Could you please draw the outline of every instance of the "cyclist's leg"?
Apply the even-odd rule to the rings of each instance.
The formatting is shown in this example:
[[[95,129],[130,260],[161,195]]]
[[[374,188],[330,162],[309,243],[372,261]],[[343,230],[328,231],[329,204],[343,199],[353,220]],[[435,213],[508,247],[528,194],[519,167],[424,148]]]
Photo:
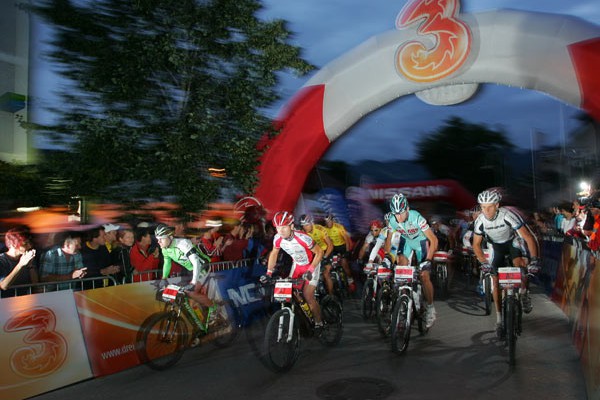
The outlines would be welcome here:
[[[323,274],[323,278],[325,282],[326,287],[329,294],[332,295],[334,294],[333,282],[330,273],[332,267],[331,264],[328,264],[324,266]]]
[[[424,295],[428,305],[433,305],[434,295],[434,290],[433,285],[430,278],[431,270],[431,264],[428,268],[423,268],[420,272],[420,277]],[[415,252],[417,263],[419,264],[424,261],[427,253],[427,248],[428,244],[427,240],[422,240],[416,243],[411,243],[412,250]]]
[[[311,310],[313,314],[316,323],[320,323],[322,320],[320,307],[316,299],[314,294],[317,286],[320,274],[320,265],[314,270],[313,276],[311,280],[306,282],[303,288],[303,292],[305,299]]]
[[[497,325],[502,323],[502,315],[501,308],[502,304],[501,293],[498,281],[498,268],[503,267],[504,265],[504,259],[505,255],[508,251],[508,247],[506,244],[500,245],[496,244],[492,244],[492,258],[490,262],[492,269],[492,281],[494,288],[492,293],[496,310]]]
[[[209,298],[207,285],[204,285],[200,283],[196,283],[192,291],[186,291],[187,295],[195,301],[202,306],[207,308],[213,306],[214,302]]]

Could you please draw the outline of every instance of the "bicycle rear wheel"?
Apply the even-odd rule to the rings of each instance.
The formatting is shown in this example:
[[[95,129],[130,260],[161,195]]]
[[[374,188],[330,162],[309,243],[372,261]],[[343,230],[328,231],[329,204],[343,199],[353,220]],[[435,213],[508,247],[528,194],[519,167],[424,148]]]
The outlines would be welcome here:
[[[384,338],[389,336],[390,332],[391,323],[392,307],[392,289],[388,286],[386,286],[381,288],[377,295],[377,320],[378,328],[381,334]]]
[[[264,341],[264,352],[263,350],[265,364],[271,369],[276,372],[284,372],[289,370],[295,363],[299,354],[299,331],[296,319],[293,320],[293,326],[292,326],[291,310],[287,308],[283,308],[274,313],[267,325]]]
[[[436,273],[436,278],[437,288],[439,291],[439,297],[442,299],[447,299],[448,295],[448,281],[447,266],[445,263],[437,264]]]
[[[363,288],[361,299],[361,311],[363,319],[367,320],[371,318],[375,311],[374,297],[373,278],[368,278],[365,282]]]
[[[491,283],[492,279],[490,275],[489,274],[485,276],[484,277],[483,283],[484,287],[484,295],[485,311],[485,315],[490,315],[491,313],[491,305],[493,301],[492,290],[492,285]]]
[[[170,367],[179,361],[187,347],[188,343],[188,330],[184,320],[173,313],[163,312],[159,312],[151,315],[144,321],[138,331],[136,345],[136,352],[140,361],[149,367],[156,370],[163,370]]]
[[[342,308],[338,301],[332,296],[326,296],[321,303],[321,312],[324,325],[319,340],[324,344],[328,346],[334,346],[338,344],[341,339],[343,332],[342,312]]]
[[[238,308],[234,306],[231,302],[225,302],[218,304],[216,311],[217,315],[213,324],[209,326],[209,332],[214,333],[214,338],[213,343],[216,347],[223,348],[229,346],[237,337],[241,329],[241,320],[242,318],[241,313]]]
[[[408,347],[410,339],[411,324],[409,312],[410,303],[408,297],[402,295],[395,305],[392,313],[391,332],[391,348],[394,353],[400,354],[405,352]]]

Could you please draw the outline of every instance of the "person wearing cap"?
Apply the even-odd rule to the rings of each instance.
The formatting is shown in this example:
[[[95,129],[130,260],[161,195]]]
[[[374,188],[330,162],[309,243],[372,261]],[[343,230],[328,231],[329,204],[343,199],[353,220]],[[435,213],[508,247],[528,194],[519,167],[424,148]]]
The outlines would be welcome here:
[[[325,228],[334,246],[332,254],[334,255],[338,254],[341,259],[341,265],[346,275],[348,283],[348,289],[352,294],[356,289],[353,277],[349,262],[350,255],[353,245],[350,236],[343,225],[334,221],[334,217],[330,212],[325,218]]]
[[[324,280],[327,291],[330,295],[334,295],[334,288],[333,281],[330,274],[332,265],[331,264],[331,256],[333,249],[333,244],[327,233],[326,229],[322,225],[314,223],[314,220],[312,216],[308,214],[303,214],[300,218],[300,223],[302,230],[312,238],[323,251],[323,257],[321,263],[323,280]]]
[[[109,252],[110,253],[113,249],[113,248],[118,246],[117,235],[118,230],[119,232],[120,226],[115,224],[104,224],[103,226],[105,234],[105,245]]]

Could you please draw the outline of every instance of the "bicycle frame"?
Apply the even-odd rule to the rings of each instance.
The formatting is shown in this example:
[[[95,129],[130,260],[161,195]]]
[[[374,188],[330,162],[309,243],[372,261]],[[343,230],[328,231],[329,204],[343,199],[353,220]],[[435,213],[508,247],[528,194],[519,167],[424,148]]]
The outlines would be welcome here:
[[[290,317],[289,323],[287,327],[287,332],[288,341],[292,336],[292,332],[296,315],[296,309],[298,308],[302,311],[301,315],[305,316],[305,321],[311,329],[314,329],[314,319],[310,308],[304,298],[302,291],[305,280],[301,278],[297,279],[287,278],[279,278],[275,281],[275,285],[273,293],[273,300],[281,303],[281,308],[289,309]],[[278,339],[284,336],[282,331],[286,327],[280,326],[279,328]],[[302,306],[306,304],[306,308]]]

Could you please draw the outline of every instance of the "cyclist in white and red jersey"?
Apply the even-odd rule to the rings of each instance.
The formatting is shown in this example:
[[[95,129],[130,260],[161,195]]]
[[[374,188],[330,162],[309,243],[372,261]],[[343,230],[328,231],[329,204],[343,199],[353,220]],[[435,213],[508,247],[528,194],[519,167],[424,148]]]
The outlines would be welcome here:
[[[481,207],[481,213],[474,222],[473,250],[478,260],[482,265],[482,270],[492,271],[494,289],[493,294],[497,317],[496,326],[496,333],[499,338],[503,335],[501,320],[501,303],[499,297],[499,291],[497,272],[498,268],[504,266],[504,256],[509,254],[511,258],[517,265],[521,257],[525,256],[514,240],[517,235],[521,236],[527,244],[531,256],[531,260],[527,268],[530,273],[539,273],[540,265],[538,258],[538,251],[536,239],[525,225],[523,219],[506,207],[500,207],[501,196],[497,191],[487,190],[478,194],[478,202]],[[525,274],[523,274],[523,284],[520,289],[521,298],[524,312],[531,312],[531,302],[526,291],[527,283]],[[483,252],[482,243],[484,237],[493,250],[492,260],[488,263]]]
[[[277,231],[273,241],[273,249],[269,255],[267,267],[267,276],[271,276],[275,267],[280,249],[282,249],[292,258],[293,262],[290,273],[291,278],[303,277],[307,281],[303,288],[304,297],[310,308],[315,318],[315,327],[319,330],[322,326],[322,320],[320,307],[314,296],[315,291],[320,275],[320,263],[323,255],[323,251],[320,246],[316,245],[312,238],[307,234],[292,228],[294,218],[292,214],[286,211],[280,211],[275,214],[272,221]]]

